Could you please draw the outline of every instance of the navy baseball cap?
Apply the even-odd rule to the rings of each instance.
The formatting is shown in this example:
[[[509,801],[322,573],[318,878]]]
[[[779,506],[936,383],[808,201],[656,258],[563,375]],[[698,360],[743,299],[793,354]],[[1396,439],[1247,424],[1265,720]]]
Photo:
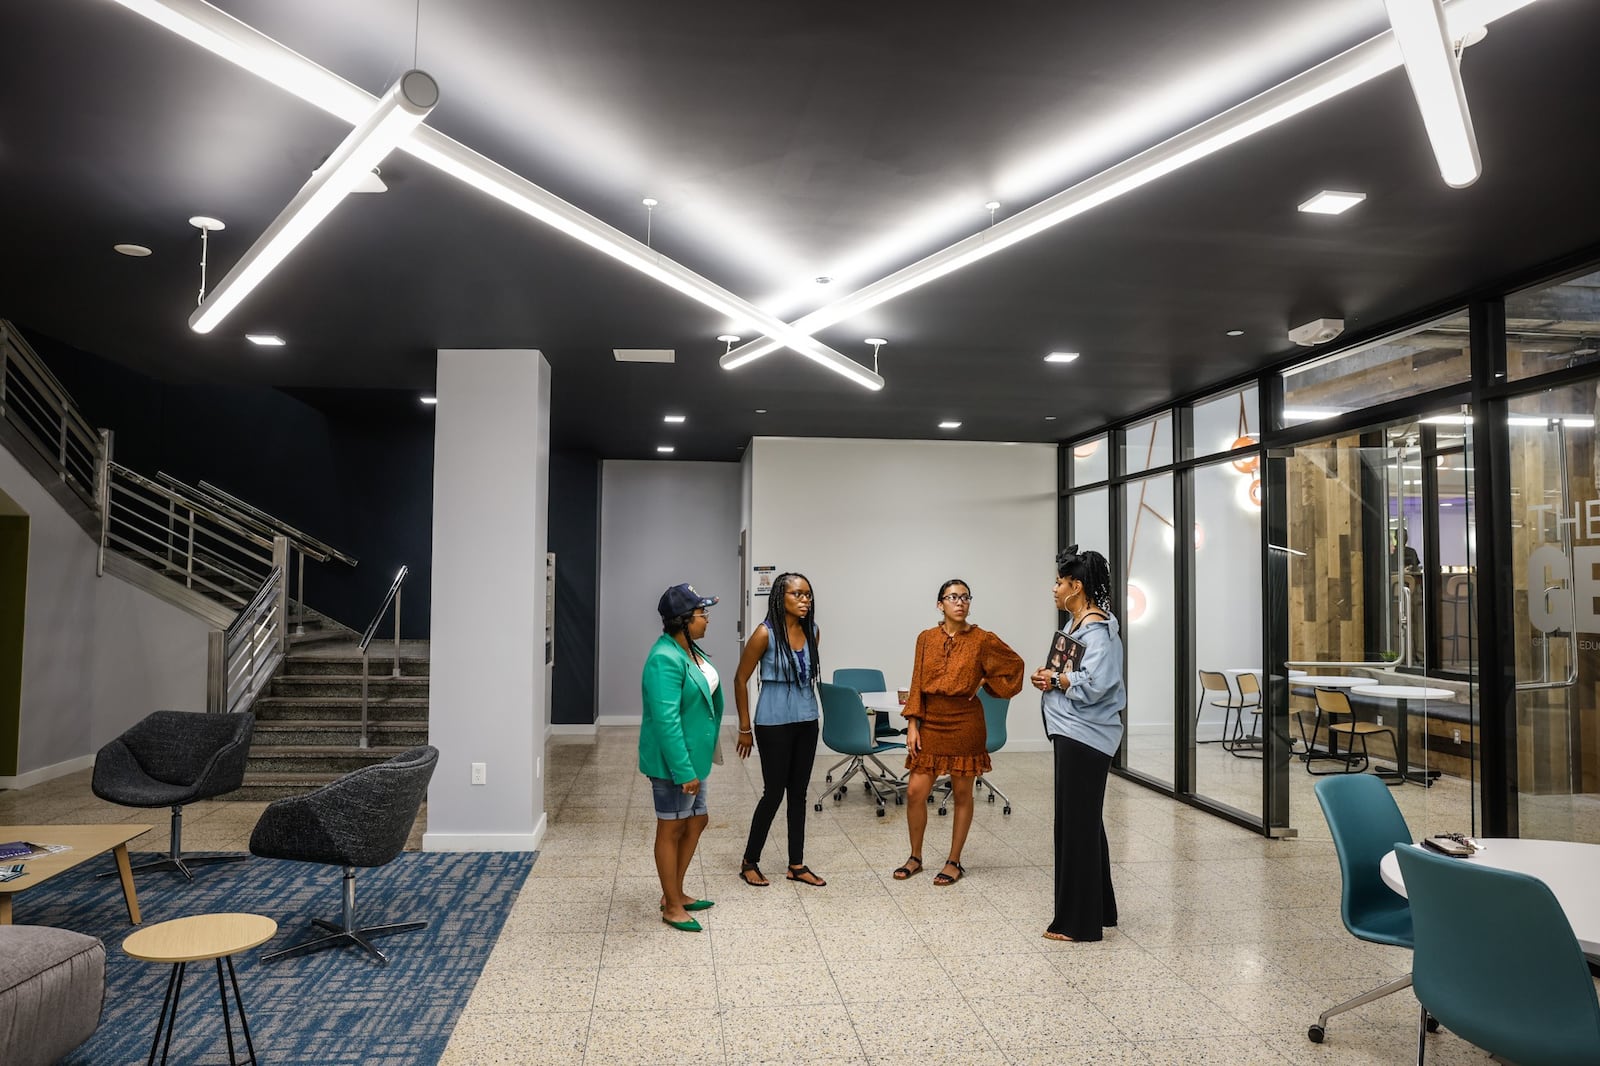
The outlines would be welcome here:
[[[658,611],[662,619],[666,620],[691,614],[697,609],[712,606],[719,602],[718,597],[700,595],[692,585],[685,583],[670,587],[662,595],[658,604]]]

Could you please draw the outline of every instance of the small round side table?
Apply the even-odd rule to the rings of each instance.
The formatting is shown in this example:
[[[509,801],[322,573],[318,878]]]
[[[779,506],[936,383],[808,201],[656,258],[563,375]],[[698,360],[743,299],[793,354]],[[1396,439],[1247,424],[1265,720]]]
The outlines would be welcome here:
[[[149,962],[173,965],[147,1065],[152,1066],[159,1046],[162,1064],[166,1063],[185,974],[188,963],[215,960],[230,1065],[236,1063],[227,992],[223,977],[223,960],[226,964],[251,1064],[257,1063],[232,958],[234,954],[261,945],[276,935],[277,922],[263,916],[240,913],[223,913],[190,916],[147,926],[125,938],[122,949],[131,957]]]

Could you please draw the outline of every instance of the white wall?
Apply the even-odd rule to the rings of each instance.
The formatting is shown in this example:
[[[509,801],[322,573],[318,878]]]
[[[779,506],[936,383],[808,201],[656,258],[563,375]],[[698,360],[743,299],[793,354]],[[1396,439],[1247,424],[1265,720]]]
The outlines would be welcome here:
[[[548,719],[544,657],[550,369],[536,350],[441,350],[438,355],[436,396],[429,737],[441,756],[430,787],[425,850],[535,850],[545,829],[542,764]],[[486,784],[471,785],[471,765],[486,764]]]
[[[662,591],[686,581],[705,594],[721,597],[702,645],[725,677],[731,678],[739,656],[736,625],[739,590],[738,539],[740,527],[741,465],[733,463],[607,460],[602,466],[600,577],[597,656],[601,667],[597,693],[599,726],[640,720],[640,673],[644,657],[662,631],[657,604]]]
[[[94,752],[154,709],[205,710],[208,624],[116,578],[95,576],[97,545],[10,453],[0,448],[0,489],[30,516],[18,768],[15,778],[0,778],[0,787],[24,787],[92,764]]]
[[[1052,597],[1056,543],[1056,454],[1054,445],[825,439],[755,438],[748,449],[751,467],[749,563],[804,572],[815,589],[825,679],[840,667],[880,668],[892,688],[909,681],[916,634],[939,621],[935,600],[940,583],[955,576],[969,582],[975,597],[971,619],[1011,644],[1032,668],[1039,665],[1057,622]],[[1027,685],[1010,707],[1008,748],[1045,749],[1036,690]],[[766,612],[765,599],[752,597],[749,618],[757,622]]]

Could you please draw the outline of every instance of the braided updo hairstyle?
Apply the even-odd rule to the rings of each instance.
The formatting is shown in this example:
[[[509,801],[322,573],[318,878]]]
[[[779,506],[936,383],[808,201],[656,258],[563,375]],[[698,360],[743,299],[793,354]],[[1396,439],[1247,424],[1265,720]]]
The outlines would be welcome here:
[[[1059,577],[1075,579],[1083,584],[1087,598],[1100,609],[1109,615],[1111,611],[1111,595],[1109,566],[1105,556],[1093,550],[1079,552],[1077,545],[1072,545],[1060,552],[1055,558]]]

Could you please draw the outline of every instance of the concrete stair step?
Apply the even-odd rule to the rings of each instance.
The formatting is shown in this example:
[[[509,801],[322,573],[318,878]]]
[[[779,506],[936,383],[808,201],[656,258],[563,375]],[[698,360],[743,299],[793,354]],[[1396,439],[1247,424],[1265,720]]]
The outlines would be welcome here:
[[[298,676],[278,676],[273,679],[267,693],[268,697],[302,698],[334,697],[339,698],[360,697],[362,681],[359,675],[321,674]],[[367,678],[368,698],[427,698],[429,691],[429,679],[425,676],[404,676],[396,678],[385,675]]]
[[[343,747],[353,748],[359,743],[360,727],[358,721],[291,720],[286,721],[258,722],[255,727],[252,755],[283,747],[305,746],[336,748]],[[400,720],[376,720],[368,718],[368,742],[374,747],[394,747],[402,750],[428,742],[428,724],[426,719]]]
[[[247,773],[243,784],[240,789],[230,794],[229,798],[242,801],[267,801],[306,794],[331,782],[343,775],[337,772],[320,772],[299,771],[295,772],[271,772]]]
[[[280,676],[290,677],[334,675],[360,677],[362,670],[362,659],[360,655],[298,655],[291,651],[284,661]],[[430,661],[426,658],[403,656],[400,661],[402,677],[428,677]],[[389,677],[392,673],[393,657],[373,655],[368,662],[369,677]]]
[[[253,771],[266,774],[330,774],[334,777],[370,765],[382,762],[408,749],[402,746],[374,746],[364,749],[352,746],[287,745],[283,746],[253,746],[246,765],[246,784],[255,778]]]
[[[252,707],[258,722],[319,720],[346,722],[359,722],[361,713],[360,697],[293,697],[267,696],[257,700]],[[384,720],[427,721],[429,702],[427,698],[395,697],[368,697],[368,720]]]

